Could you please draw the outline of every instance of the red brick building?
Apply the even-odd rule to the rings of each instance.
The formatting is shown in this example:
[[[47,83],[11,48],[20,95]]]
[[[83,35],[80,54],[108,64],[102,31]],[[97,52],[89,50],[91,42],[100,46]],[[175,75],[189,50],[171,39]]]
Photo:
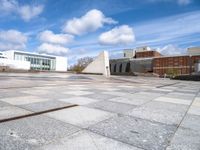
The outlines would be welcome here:
[[[183,74],[189,74],[193,72],[194,72],[194,68],[195,64],[199,59],[200,61],[200,55],[194,56],[184,55],[182,56],[173,56],[157,57],[153,59],[153,72],[160,75],[169,74],[174,74],[178,75]]]
[[[136,52],[135,57],[138,58],[145,58],[154,57],[158,57],[162,55],[159,53],[159,52],[151,50],[152,51],[146,51]]]

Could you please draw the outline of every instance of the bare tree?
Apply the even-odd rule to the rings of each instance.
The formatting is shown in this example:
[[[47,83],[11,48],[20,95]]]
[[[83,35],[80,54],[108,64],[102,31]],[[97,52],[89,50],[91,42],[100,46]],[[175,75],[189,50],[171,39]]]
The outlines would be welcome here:
[[[81,70],[84,70],[93,60],[93,58],[91,57],[84,57],[79,59],[78,59],[77,63],[69,68],[69,70],[74,71],[79,73],[83,71]]]

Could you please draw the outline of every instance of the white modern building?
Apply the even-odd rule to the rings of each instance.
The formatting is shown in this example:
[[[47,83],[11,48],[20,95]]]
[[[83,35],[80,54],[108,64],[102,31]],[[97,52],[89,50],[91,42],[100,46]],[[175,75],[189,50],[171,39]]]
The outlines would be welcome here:
[[[6,64],[10,67],[14,69],[19,69],[30,70],[28,69],[35,70],[40,70],[59,71],[67,71],[67,58],[65,57],[56,56],[50,55],[33,53],[22,51],[13,50],[9,50],[0,53],[2,57],[1,59],[0,57],[0,65],[4,65],[5,66]]]

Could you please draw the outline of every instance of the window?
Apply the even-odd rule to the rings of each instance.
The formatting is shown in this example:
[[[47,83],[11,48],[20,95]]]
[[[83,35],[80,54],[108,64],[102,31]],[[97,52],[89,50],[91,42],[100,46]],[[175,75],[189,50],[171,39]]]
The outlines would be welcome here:
[[[116,72],[116,63],[114,66],[114,72]]]
[[[120,72],[122,72],[122,64],[120,64],[119,71]]]
[[[129,61],[126,65],[126,71],[127,73],[130,72],[130,63]]]

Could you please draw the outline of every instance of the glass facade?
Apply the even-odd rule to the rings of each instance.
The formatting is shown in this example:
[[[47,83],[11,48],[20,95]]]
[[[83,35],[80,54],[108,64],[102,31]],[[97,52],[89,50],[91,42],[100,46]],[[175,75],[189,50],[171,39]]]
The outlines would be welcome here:
[[[14,59],[16,60],[29,61],[31,65],[31,69],[34,70],[55,70],[56,68],[56,59],[55,57],[45,56],[35,54],[31,54],[21,53],[15,52],[14,55]]]

